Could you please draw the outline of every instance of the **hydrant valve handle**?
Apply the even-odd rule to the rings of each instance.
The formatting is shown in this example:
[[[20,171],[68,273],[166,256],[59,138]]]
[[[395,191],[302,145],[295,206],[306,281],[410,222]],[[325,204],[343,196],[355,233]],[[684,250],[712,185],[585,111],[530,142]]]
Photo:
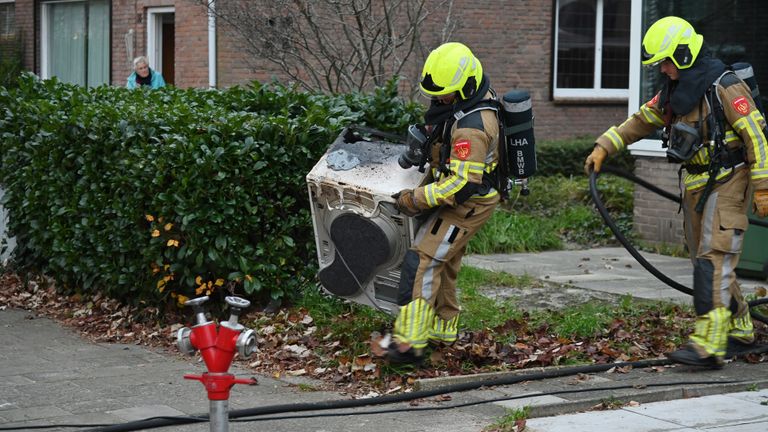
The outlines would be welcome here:
[[[231,308],[237,308],[244,309],[250,306],[250,302],[246,299],[240,297],[234,296],[226,296],[225,300]]]
[[[209,296],[203,296],[185,301],[184,304],[185,306],[189,306],[193,308],[196,318],[197,324],[200,325],[206,324],[208,321],[205,316],[205,312],[202,305],[209,300]]]
[[[253,378],[235,378],[234,383],[237,384],[253,385],[257,384],[257,380]]]
[[[232,296],[228,296],[224,298],[230,308],[230,312],[229,323],[234,326],[238,323],[239,316],[243,310],[250,306],[250,302],[246,299],[240,297]]]
[[[209,400],[229,400],[230,390],[235,384],[255,385],[258,382],[253,378],[236,378],[231,374],[215,374],[205,373],[201,375],[191,374],[184,374],[185,379],[200,381],[207,390]]]
[[[202,296],[204,297],[200,297],[192,299],[186,300],[184,303],[185,306],[196,307],[201,305],[209,300],[209,296]]]

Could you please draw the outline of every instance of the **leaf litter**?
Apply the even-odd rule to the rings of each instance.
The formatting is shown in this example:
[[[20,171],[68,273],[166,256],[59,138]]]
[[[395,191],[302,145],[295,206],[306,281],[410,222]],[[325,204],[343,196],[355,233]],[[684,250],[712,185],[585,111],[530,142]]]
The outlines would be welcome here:
[[[651,310],[635,317],[614,319],[601,335],[579,340],[555,335],[548,323],[533,326],[527,313],[492,329],[461,333],[454,345],[428,350],[426,365],[420,368],[389,365],[384,358],[388,339],[375,331],[367,341],[361,341],[367,352],[359,353],[342,341],[346,338],[317,326],[309,310],[302,308],[284,308],[274,313],[248,312],[239,321],[257,331],[257,351],[248,359],[235,358],[236,364],[253,372],[277,378],[303,377],[317,380],[317,390],[336,390],[354,397],[411,391],[416,379],[433,378],[568,364],[595,364],[658,358],[675,347],[670,341],[670,333],[683,337],[691,330],[692,318],[681,309]],[[20,276],[5,272],[0,278],[0,310],[10,307],[29,311],[54,320],[80,333],[83,337],[95,342],[133,344],[160,350],[170,355],[182,356],[176,346],[176,332],[183,326],[190,326],[191,317],[180,310],[162,310],[124,305],[98,294],[88,298],[78,295],[65,296],[57,293],[52,283],[41,280],[23,283]],[[768,355],[752,355],[744,360],[752,363],[768,362]],[[764,326],[758,323],[761,341],[768,339]],[[611,373],[627,373],[631,368],[615,367]],[[662,373],[666,368],[654,367],[649,372]],[[514,335],[513,342],[501,342],[508,335]],[[590,377],[577,375],[573,383]],[[438,395],[435,401],[450,400]],[[339,316],[347,320],[355,317]]]

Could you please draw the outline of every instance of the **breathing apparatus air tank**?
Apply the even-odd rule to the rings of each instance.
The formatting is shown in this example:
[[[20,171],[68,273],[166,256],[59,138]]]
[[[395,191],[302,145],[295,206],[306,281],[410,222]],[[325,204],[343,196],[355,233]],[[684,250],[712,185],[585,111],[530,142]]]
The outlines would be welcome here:
[[[504,131],[509,168],[509,175],[518,179],[526,179],[533,175],[537,168],[537,164],[533,126],[532,102],[528,92],[521,90],[510,90],[502,97]]]
[[[750,89],[752,98],[761,114],[764,114],[759,88],[757,83],[752,65],[750,63],[742,62],[738,62],[731,65],[731,68],[739,78],[747,84]]]

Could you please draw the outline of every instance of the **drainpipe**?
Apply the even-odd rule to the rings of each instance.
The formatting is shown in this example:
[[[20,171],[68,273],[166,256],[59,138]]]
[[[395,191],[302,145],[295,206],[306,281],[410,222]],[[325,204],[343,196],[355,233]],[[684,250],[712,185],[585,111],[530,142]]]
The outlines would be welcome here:
[[[208,0],[208,51],[209,73],[209,88],[216,88],[217,78],[217,68],[216,59],[217,55],[216,50],[216,27],[215,4],[215,0]]]

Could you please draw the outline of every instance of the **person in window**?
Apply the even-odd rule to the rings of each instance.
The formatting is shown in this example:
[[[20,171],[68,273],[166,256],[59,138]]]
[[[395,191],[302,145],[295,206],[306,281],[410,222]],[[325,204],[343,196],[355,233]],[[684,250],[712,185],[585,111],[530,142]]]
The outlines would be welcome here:
[[[662,141],[670,161],[682,164],[683,204],[685,235],[693,266],[693,302],[697,317],[694,331],[686,345],[667,355],[674,362],[697,366],[721,368],[724,358],[735,353],[737,349],[754,342],[754,331],[747,304],[743,297],[734,272],[739,259],[748,222],[747,213],[751,185],[754,211],[762,218],[768,214],[768,150],[764,133],[766,121],[752,98],[750,89],[728,66],[713,56],[703,44],[703,36],[697,34],[691,24],[679,17],[669,16],[656,21],[647,31],[642,42],[643,65],[660,65],[660,71],[667,79],[661,90],[621,125],[612,127],[599,137],[585,164],[585,170],[599,172],[605,157],[663,127]]]
[[[147,86],[150,88],[155,89],[160,88],[165,86],[165,82],[161,73],[151,69],[149,66],[147,58],[143,56],[139,56],[133,60],[134,72],[128,77],[126,86],[128,89],[132,89],[143,86]]]
[[[399,313],[394,324],[394,341],[388,346],[387,358],[394,363],[421,363],[423,352],[429,342],[450,344],[457,340],[460,308],[456,294],[456,279],[468,242],[490,218],[501,197],[495,188],[491,174],[498,163],[499,125],[496,113],[485,101],[493,96],[489,79],[483,72],[481,64],[468,47],[460,43],[451,42],[441,45],[430,53],[424,64],[420,86],[421,92],[432,100],[425,116],[425,130],[430,137],[424,142],[431,142],[432,181],[424,186],[401,191],[393,196],[400,211],[409,216],[432,211],[420,228],[415,243],[405,256],[402,264],[398,292]],[[467,113],[463,116],[455,115],[460,111]]]

